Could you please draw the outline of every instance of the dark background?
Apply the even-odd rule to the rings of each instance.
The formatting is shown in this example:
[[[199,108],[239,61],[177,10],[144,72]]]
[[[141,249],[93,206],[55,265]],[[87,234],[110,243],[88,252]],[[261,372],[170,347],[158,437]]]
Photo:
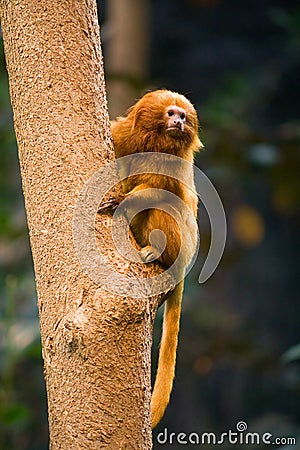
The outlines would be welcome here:
[[[271,433],[275,436],[300,436],[300,419],[299,324],[300,308],[298,288],[299,270],[299,221],[300,61],[300,2],[296,1],[164,0],[151,0],[149,75],[141,89],[164,87],[185,93],[198,109],[201,126],[201,137],[206,147],[197,157],[197,164],[210,178],[223,201],[228,223],[228,240],[222,261],[214,275],[202,286],[197,281],[209,244],[209,223],[204,208],[200,207],[201,252],[197,262],[187,279],[179,344],[177,374],[170,405],[163,420],[154,432],[154,448],[159,448],[155,436],[166,427],[171,432],[199,433],[213,431],[219,434],[230,429],[235,431],[237,422],[244,420],[251,431]],[[0,85],[0,411],[0,450],[45,450],[48,445],[46,403],[38,325],[34,280],[23,201],[3,51],[1,46]],[[160,334],[161,312],[155,329],[154,368]],[[100,23],[105,24],[105,5],[100,2]],[[182,448],[176,444],[164,448]],[[104,38],[104,56],[107,50]]]

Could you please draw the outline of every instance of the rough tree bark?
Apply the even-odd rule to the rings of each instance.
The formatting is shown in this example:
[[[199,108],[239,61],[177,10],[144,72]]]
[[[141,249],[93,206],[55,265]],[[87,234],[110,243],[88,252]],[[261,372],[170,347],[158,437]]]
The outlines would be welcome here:
[[[83,449],[151,448],[151,437],[149,408],[150,398],[150,355],[153,318],[158,299],[135,299],[115,296],[104,291],[85,274],[75,254],[72,237],[72,218],[77,196],[83,185],[95,171],[113,157],[113,151],[106,102],[99,33],[95,0],[41,0],[1,1],[1,17],[15,128],[18,144],[23,186],[36,278],[44,363],[48,401],[51,449]],[[97,220],[98,239],[108,256],[112,245],[109,220],[104,217]],[[144,269],[137,266],[128,268],[137,276]],[[111,257],[111,266],[115,269],[122,263]]]

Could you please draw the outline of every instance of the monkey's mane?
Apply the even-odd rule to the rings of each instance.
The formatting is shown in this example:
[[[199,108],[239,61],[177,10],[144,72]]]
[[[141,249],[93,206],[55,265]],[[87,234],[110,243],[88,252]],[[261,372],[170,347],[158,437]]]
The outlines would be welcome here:
[[[146,152],[159,152],[170,153],[185,158],[187,149],[192,153],[200,149],[202,145],[198,137],[198,123],[197,114],[191,102],[182,95],[168,90],[161,89],[146,94],[134,105],[127,111],[127,116],[118,118],[116,124],[122,145],[122,155],[126,154]],[[173,136],[166,132],[166,111],[169,106],[177,106],[184,109],[186,113],[186,120],[183,132],[177,136]],[[119,144],[115,141],[117,148]]]

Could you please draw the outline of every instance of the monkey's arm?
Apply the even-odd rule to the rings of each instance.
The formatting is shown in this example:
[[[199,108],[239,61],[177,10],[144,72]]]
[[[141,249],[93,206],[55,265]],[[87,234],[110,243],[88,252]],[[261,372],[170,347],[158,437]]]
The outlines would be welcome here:
[[[110,214],[114,212],[114,211],[125,198],[124,194],[120,192],[118,195],[115,195],[103,200],[99,207],[97,212],[100,214]]]
[[[116,195],[110,197],[102,202],[98,209],[98,213],[108,213],[112,212],[118,207],[121,202],[133,194],[134,194],[140,191],[150,188],[151,187],[145,184],[142,184],[137,186],[127,193],[125,193],[121,192]],[[143,198],[145,198],[145,195],[143,195]]]

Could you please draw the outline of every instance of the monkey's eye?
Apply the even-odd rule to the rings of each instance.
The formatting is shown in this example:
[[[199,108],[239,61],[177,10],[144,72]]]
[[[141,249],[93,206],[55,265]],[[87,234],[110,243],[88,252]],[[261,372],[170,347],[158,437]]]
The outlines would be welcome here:
[[[170,117],[174,115],[174,111],[173,110],[169,110],[168,113],[169,118]]]
[[[186,114],[185,113],[181,113],[180,116],[181,120],[185,120],[186,116]]]

